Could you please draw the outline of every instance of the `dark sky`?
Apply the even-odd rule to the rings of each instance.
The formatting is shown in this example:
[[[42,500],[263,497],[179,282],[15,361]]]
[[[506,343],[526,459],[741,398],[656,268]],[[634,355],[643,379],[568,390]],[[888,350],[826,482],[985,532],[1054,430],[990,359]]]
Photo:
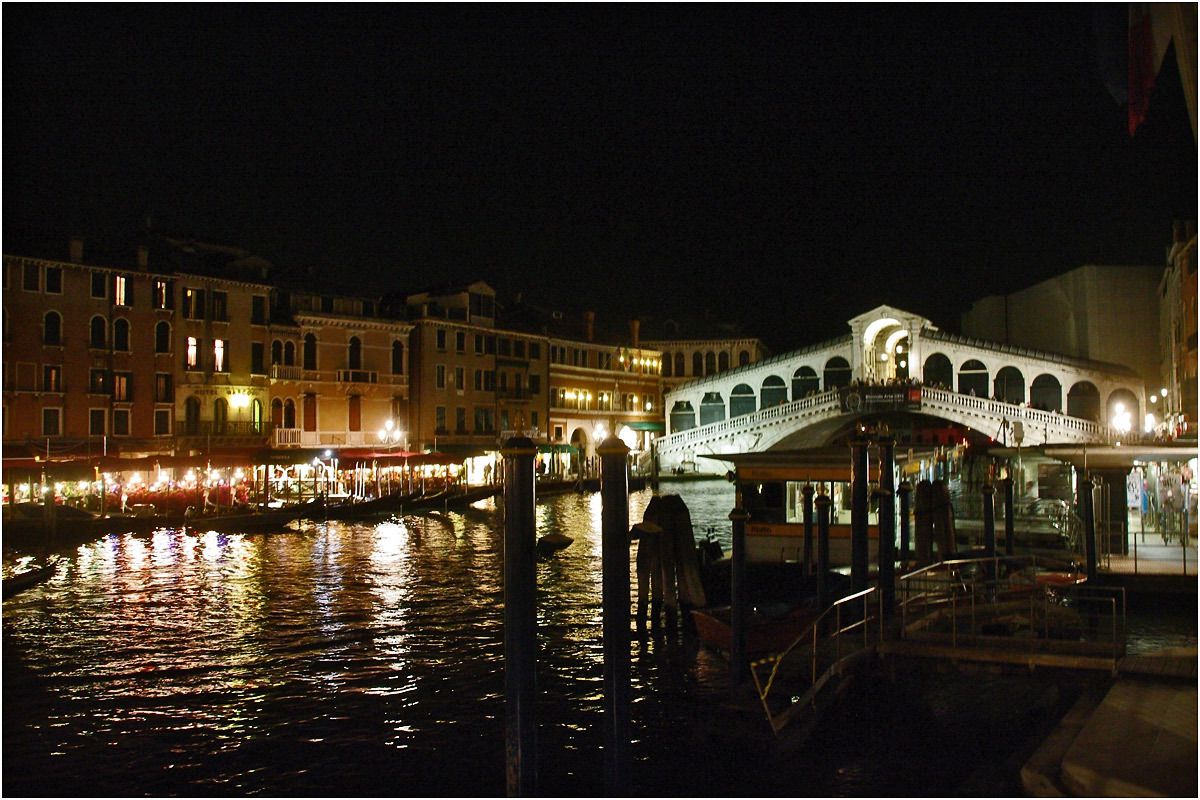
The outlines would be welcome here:
[[[4,7],[4,251],[20,232],[133,237],[149,217],[157,229],[244,246],[289,269],[317,268],[338,290],[403,290],[475,276],[548,303],[619,316],[708,307],[784,349],[840,334],[848,318],[884,301],[928,316],[949,328],[975,297],[1017,289],[1085,263],[1161,263],[1174,217],[1196,218],[1196,148],[1171,55],[1146,121],[1133,140],[1104,75],[1124,70],[1120,48],[1105,49],[1096,30],[1112,32],[1127,7],[1063,6],[619,6],[25,5]]]

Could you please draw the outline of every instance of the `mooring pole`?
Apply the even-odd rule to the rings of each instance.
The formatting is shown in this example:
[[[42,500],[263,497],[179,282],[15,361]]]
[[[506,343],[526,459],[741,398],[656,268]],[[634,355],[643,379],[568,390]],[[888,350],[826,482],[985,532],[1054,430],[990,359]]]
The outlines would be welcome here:
[[[630,682],[630,607],[628,483],[627,460],[629,449],[617,436],[611,436],[597,447],[601,463],[602,534],[602,600],[605,702],[604,733],[604,782],[606,794],[610,796],[628,796],[631,687]]]
[[[868,543],[868,467],[867,440],[855,437],[850,443],[852,454],[851,487],[852,498],[851,517],[851,589],[856,592],[867,588],[869,560]]]
[[[741,491],[737,495],[737,506],[728,514],[732,527],[731,560],[731,622],[730,677],[731,690],[736,694],[739,686],[747,676],[747,667],[745,643],[746,633],[746,614],[748,600],[746,590],[746,522],[751,516],[742,506]]]
[[[505,472],[504,597],[504,640],[506,721],[506,768],[508,797],[531,796],[536,793],[536,728],[534,714],[534,695],[536,652],[536,590],[535,495],[534,462],[537,448],[529,438],[515,437],[508,440],[501,450]]]
[[[983,546],[987,557],[994,557],[996,553],[994,502],[995,488],[991,483],[981,486],[983,523]]]
[[[895,440],[889,436],[879,439],[880,462],[878,524],[879,535],[878,546],[878,584],[880,588],[884,615],[890,618],[894,606],[895,584],[895,500],[894,455]]]
[[[1079,480],[1079,496],[1082,507],[1085,539],[1087,574],[1089,585],[1096,581],[1097,573],[1097,540],[1094,510],[1094,485],[1090,477],[1083,475],[1081,470],[1081,476]]]
[[[817,582],[818,604],[822,612],[829,606],[829,596],[827,575],[829,567],[829,535],[831,500],[829,496],[822,494],[815,498],[818,531]]]
[[[805,576],[814,574],[813,553],[814,525],[814,512],[813,501],[815,490],[811,483],[806,483],[802,489],[803,503],[803,523],[804,527],[803,542],[803,572]]]
[[[1005,535],[1005,552],[1006,556],[1012,556],[1014,552],[1014,490],[1012,477],[1010,476],[1004,480],[1004,491],[1005,513],[1004,517]]]
[[[908,481],[903,481],[897,489],[900,499],[900,542],[899,557],[903,569],[907,569],[907,565],[911,558],[910,545],[910,514],[912,486]]]

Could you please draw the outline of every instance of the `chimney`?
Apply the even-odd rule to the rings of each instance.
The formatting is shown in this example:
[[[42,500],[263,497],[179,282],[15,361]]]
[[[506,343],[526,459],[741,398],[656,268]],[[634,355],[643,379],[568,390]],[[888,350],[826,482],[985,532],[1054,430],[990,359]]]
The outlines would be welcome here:
[[[630,319],[630,326],[631,346],[635,348],[639,347],[639,336],[640,320],[636,319]]]
[[[586,337],[586,341],[590,343],[594,341],[594,333],[595,311],[586,311],[584,314]]]
[[[80,264],[83,260],[83,238],[75,236],[69,240],[69,262]]]
[[[138,245],[136,257],[138,270],[143,272],[148,271],[148,248],[144,245]]]

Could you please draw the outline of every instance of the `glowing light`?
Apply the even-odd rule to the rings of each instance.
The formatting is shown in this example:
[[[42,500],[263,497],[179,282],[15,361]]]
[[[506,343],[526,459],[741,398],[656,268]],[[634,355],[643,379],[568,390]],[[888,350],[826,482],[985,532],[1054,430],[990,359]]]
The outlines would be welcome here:
[[[244,479],[244,472],[242,468],[236,468],[234,475],[235,479],[240,480]]]
[[[1156,424],[1156,419],[1154,415],[1150,413],[1146,413],[1144,421],[1144,432],[1148,433],[1152,432]]]
[[[248,393],[243,391],[238,391],[230,395],[229,400],[230,406],[236,409],[240,409],[248,407],[250,403],[250,397]]]
[[[879,356],[879,360],[882,362],[887,362],[888,360],[888,354],[886,353],[881,353]]]
[[[1165,399],[1167,397],[1168,391],[1165,387],[1160,389],[1160,393],[1163,398]]]
[[[902,368],[906,368],[907,366],[907,361],[905,360],[901,360],[898,365]]]
[[[1154,394],[1151,394],[1149,398],[1152,404],[1156,404],[1158,400],[1158,396]]]

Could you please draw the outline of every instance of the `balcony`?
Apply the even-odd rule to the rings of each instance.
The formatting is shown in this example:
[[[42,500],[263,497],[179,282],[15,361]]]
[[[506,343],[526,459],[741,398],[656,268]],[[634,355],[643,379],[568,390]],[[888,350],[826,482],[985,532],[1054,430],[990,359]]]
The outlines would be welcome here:
[[[533,398],[533,394],[527,388],[509,388],[507,389],[497,389],[496,394],[498,400],[521,402],[528,402]]]
[[[266,423],[256,423],[248,421],[226,421],[200,420],[198,421],[177,421],[174,426],[175,436],[183,438],[189,437],[206,438],[245,438],[262,439],[270,433],[270,425]]]
[[[302,431],[297,428],[274,428],[273,447],[297,447],[301,445],[302,441]]]
[[[343,369],[337,370],[337,381],[340,383],[359,383],[374,384],[378,382],[378,374],[376,371]]]
[[[527,429],[519,429],[503,430],[499,432],[499,439],[502,442],[514,437],[526,437],[534,441],[545,438],[545,434],[538,428],[531,428]]]
[[[300,366],[296,365],[271,364],[270,369],[270,378],[273,380],[301,380],[302,376],[302,370]]]

